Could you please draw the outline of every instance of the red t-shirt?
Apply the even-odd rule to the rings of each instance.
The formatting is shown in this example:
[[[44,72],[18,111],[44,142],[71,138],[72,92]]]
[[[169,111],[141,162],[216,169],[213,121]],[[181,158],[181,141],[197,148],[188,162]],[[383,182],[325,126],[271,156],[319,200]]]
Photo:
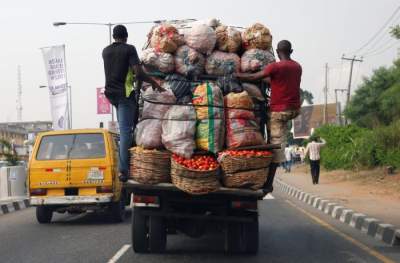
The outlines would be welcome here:
[[[271,111],[278,112],[293,109],[299,109],[301,105],[300,104],[300,86],[302,70],[300,64],[293,60],[283,60],[283,61],[272,63],[265,67],[264,73],[271,78],[271,98],[270,103]]]

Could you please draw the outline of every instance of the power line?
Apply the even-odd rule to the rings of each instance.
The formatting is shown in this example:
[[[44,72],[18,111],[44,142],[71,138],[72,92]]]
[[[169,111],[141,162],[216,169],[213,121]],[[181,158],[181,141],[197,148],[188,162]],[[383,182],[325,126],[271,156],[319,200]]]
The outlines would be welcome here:
[[[395,46],[395,45],[399,43],[396,40],[395,42],[385,48],[384,49],[374,53],[371,53],[365,57],[370,57],[378,55],[383,53]]]
[[[379,28],[377,32],[363,45],[360,48],[353,52],[350,53],[352,54],[356,54],[370,44],[375,38],[379,36],[382,31],[383,31],[396,15],[400,10],[400,6],[396,8],[396,9],[389,18],[383,25],[383,26]]]

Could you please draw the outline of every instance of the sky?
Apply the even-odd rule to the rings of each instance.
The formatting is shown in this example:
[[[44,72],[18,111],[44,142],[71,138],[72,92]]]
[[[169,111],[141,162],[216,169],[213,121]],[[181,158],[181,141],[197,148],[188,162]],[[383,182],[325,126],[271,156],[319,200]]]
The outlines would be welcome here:
[[[39,89],[39,85],[48,85],[40,47],[65,44],[68,81],[72,91],[73,128],[98,127],[100,121],[106,122],[112,118],[108,115],[96,115],[96,87],[104,86],[103,62],[101,56],[102,49],[108,44],[108,30],[106,26],[72,25],[55,27],[51,24],[56,21],[114,23],[136,21],[150,21],[164,19],[178,19],[191,18],[200,19],[217,18],[224,24],[247,27],[256,22],[261,22],[272,31],[274,47],[281,38],[291,40],[294,49],[293,58],[303,66],[303,73],[301,87],[313,93],[316,103],[323,103],[324,72],[325,64],[329,64],[328,87],[328,102],[335,102],[334,89],[347,87],[349,71],[349,62],[341,60],[343,54],[351,56],[372,37],[392,14],[399,4],[396,0],[284,0],[277,1],[261,0],[234,1],[224,0],[181,1],[177,0],[164,1],[158,0],[136,1],[110,0],[83,1],[18,0],[0,2],[0,34],[2,38],[0,46],[0,122],[16,121],[17,77],[17,66],[21,66],[23,91],[22,98],[23,111],[22,121],[50,120],[50,105],[47,90]],[[399,42],[390,38],[387,28],[376,39],[356,55],[367,54],[361,63],[355,63],[354,68],[352,91],[356,90],[363,76],[369,76],[374,68],[390,65],[398,55]],[[129,36],[128,43],[135,45],[140,53],[151,24],[127,25]],[[392,21],[400,24],[400,13]],[[338,100],[345,99],[343,94]]]

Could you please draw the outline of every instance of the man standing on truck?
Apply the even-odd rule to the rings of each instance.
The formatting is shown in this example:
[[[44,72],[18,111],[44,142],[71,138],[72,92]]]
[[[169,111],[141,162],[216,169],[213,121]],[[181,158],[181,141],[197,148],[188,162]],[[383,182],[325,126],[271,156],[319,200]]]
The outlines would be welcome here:
[[[132,145],[136,119],[138,112],[137,102],[133,85],[135,78],[139,80],[148,82],[156,89],[161,90],[162,88],[151,78],[143,72],[137,53],[136,48],[132,45],[127,44],[128,33],[126,27],[122,25],[118,25],[113,28],[113,37],[115,42],[105,48],[102,53],[104,64],[105,77],[106,81],[105,88],[105,95],[110,102],[116,109],[120,133],[119,164],[119,179],[123,182],[127,181],[129,174],[129,149]]]
[[[273,159],[270,165],[267,180],[263,187],[264,193],[273,192],[273,182],[278,165],[285,161],[284,149],[286,144],[286,138],[288,130],[288,121],[295,118],[299,114],[300,108],[300,85],[302,72],[302,68],[299,63],[291,59],[292,49],[291,43],[287,40],[283,40],[279,42],[276,50],[280,61],[269,64],[261,71],[254,73],[235,73],[236,77],[243,81],[257,81],[268,77],[271,87],[270,110],[269,114],[270,120],[268,124],[270,133],[270,143],[281,145],[281,149],[277,149],[273,150]]]

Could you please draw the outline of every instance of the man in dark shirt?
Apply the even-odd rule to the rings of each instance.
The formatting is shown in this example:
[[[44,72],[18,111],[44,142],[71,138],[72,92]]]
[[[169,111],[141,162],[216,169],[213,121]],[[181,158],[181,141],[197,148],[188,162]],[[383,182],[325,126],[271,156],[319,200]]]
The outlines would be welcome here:
[[[267,180],[263,188],[265,193],[273,191],[273,182],[277,167],[281,163],[285,161],[284,149],[286,144],[286,138],[288,130],[288,121],[296,117],[299,113],[300,107],[300,86],[302,69],[299,63],[291,59],[292,48],[290,41],[283,40],[278,43],[277,52],[280,61],[269,64],[261,71],[254,73],[237,73],[235,76],[244,81],[257,81],[268,77],[271,87],[270,110],[270,120],[268,124],[270,133],[270,142],[273,144],[281,144],[281,149],[277,150],[273,150],[273,159],[270,166]]]
[[[163,90],[152,78],[143,72],[137,53],[136,48],[132,45],[127,44],[128,33],[126,27],[122,25],[118,25],[113,28],[113,37],[115,42],[105,48],[102,53],[104,64],[105,77],[106,81],[105,88],[105,94],[112,105],[116,107],[118,121],[120,133],[119,166],[119,177],[121,181],[127,181],[129,173],[129,149],[132,145],[133,141],[133,134],[135,127],[135,121],[137,113],[137,105],[133,83],[135,78],[144,81],[148,82],[152,85],[154,89]]]

